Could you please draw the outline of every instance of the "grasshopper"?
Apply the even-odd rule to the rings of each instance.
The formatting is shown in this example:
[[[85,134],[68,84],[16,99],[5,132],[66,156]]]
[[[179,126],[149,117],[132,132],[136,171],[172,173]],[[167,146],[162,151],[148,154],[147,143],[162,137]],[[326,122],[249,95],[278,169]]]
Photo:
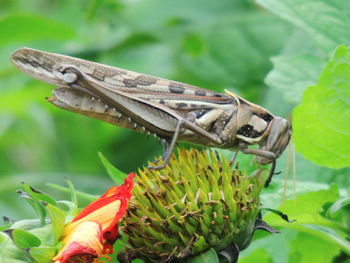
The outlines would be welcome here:
[[[35,78],[57,86],[48,101],[61,108],[140,132],[150,134],[161,139],[165,146],[164,152],[162,157],[163,163],[150,168],[157,169],[163,169],[168,162],[177,141],[181,141],[211,147],[218,147],[255,155],[258,164],[272,164],[270,175],[266,182],[267,186],[274,172],[276,160],[282,153],[290,141],[291,135],[291,124],[285,119],[275,116],[265,109],[242,98],[226,90],[223,94],[186,84],[147,75],[67,56],[26,48],[21,48],[13,53],[11,58],[14,65],[22,71]],[[249,145],[259,144],[260,148],[249,148]]]

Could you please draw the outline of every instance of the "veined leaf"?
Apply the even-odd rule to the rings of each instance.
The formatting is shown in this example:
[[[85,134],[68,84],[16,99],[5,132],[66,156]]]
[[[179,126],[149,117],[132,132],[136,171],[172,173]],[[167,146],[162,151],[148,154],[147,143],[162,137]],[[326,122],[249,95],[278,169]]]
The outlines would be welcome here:
[[[295,55],[283,55],[274,57],[271,59],[274,65],[274,69],[268,73],[265,79],[266,84],[271,87],[275,87],[282,91],[284,96],[285,101],[296,103],[300,103],[304,90],[309,86],[315,83],[325,61],[320,57],[310,54],[299,54]]]
[[[258,3],[278,15],[294,24],[307,32],[315,42],[318,47],[328,54],[339,44],[350,44],[350,25],[349,14],[350,16],[349,2],[341,0],[272,0],[257,0]]]
[[[322,72],[316,84],[308,88],[304,94],[302,104],[295,108],[293,112],[293,136],[297,150],[306,158],[320,165],[335,168],[340,168],[350,166],[350,120],[349,116],[350,112],[350,47],[343,46],[339,46]]]
[[[350,242],[346,238],[347,232],[346,228],[339,223],[331,220],[323,215],[325,212],[325,206],[335,202],[339,197],[337,186],[333,185],[327,190],[322,190],[314,192],[311,192],[299,195],[296,200],[296,204],[295,206],[293,200],[286,201],[285,206],[278,209],[289,215],[290,219],[295,220],[293,223],[288,223],[284,221],[272,214],[269,214],[263,217],[268,223],[275,227],[281,227],[293,229],[312,236],[316,239],[320,239],[334,246],[338,246],[348,253],[350,253]]]

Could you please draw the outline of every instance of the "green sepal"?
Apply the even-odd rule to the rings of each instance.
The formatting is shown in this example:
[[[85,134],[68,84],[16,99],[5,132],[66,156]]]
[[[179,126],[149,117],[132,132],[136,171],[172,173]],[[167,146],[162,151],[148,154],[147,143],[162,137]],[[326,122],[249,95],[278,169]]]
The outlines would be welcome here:
[[[194,257],[192,257],[186,260],[186,263],[202,263],[206,262],[215,263],[219,263],[219,259],[217,254],[215,250],[213,248],[209,248],[209,249],[202,253]]]
[[[3,231],[9,229],[11,225],[11,223],[9,219],[10,218],[4,217],[3,216],[3,221],[4,221],[2,226],[0,226],[0,231]]]
[[[21,249],[26,249],[34,247],[37,247],[41,245],[41,243],[40,239],[36,236],[25,230],[21,229],[12,229],[4,231],[11,237],[11,238],[16,246],[17,247]]]
[[[208,245],[208,244],[203,236],[201,236],[197,237],[197,240],[193,243],[193,247],[192,249],[195,254],[198,251],[202,251],[209,246]]]
[[[54,236],[54,244],[58,241],[63,232],[65,223],[65,213],[57,207],[51,204],[45,203],[44,204],[51,219],[52,228]]]

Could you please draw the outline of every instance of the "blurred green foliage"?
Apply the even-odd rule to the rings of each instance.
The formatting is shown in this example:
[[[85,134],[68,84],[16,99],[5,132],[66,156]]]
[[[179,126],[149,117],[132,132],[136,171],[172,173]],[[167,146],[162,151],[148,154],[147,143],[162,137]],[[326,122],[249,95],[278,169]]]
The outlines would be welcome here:
[[[121,170],[128,173],[145,164],[161,152],[161,147],[154,139],[104,123],[55,108],[44,100],[54,87],[29,78],[14,68],[9,61],[11,53],[16,49],[23,46],[74,56],[149,74],[180,81],[221,92],[226,88],[282,117],[290,118],[293,107],[299,104],[306,88],[316,83],[323,68],[339,44],[350,44],[350,4],[342,0],[260,0],[256,2],[248,0],[77,0],[73,1],[65,0],[0,0],[0,208],[3,214],[15,219],[34,216],[27,206],[23,206],[13,194],[22,180],[44,190],[47,183],[63,183],[65,176],[69,176],[78,189],[93,194],[100,194],[111,184],[97,155],[100,151]],[[313,259],[317,262],[344,262],[349,259],[340,245],[327,239],[320,239],[314,244],[316,236],[307,232],[292,228],[283,230],[283,235],[260,236],[243,255],[242,262],[297,262]],[[312,193],[321,198],[319,191],[327,189],[331,183],[337,183],[340,195],[329,201],[325,200],[320,207],[336,200],[347,200],[350,186],[350,169],[343,165],[341,169],[332,169],[319,166],[297,154],[297,194],[310,194],[304,203],[317,199]],[[276,207],[280,205],[283,180],[277,176],[263,197],[265,207]],[[329,219],[331,227],[349,218],[349,213],[340,209],[338,213]],[[287,164],[287,153],[278,160],[278,169],[284,171]],[[329,248],[330,256],[314,257],[316,252]],[[305,145],[297,145],[304,155],[313,160]],[[349,112],[349,97],[344,96],[344,110]],[[343,152],[348,158],[350,145],[344,144]],[[349,119],[344,112],[344,127],[350,127]],[[332,142],[332,134],[323,133],[327,142]],[[299,126],[306,126],[305,119],[299,116]],[[311,136],[309,141],[298,141],[304,144],[313,141]],[[289,209],[292,217],[295,210]],[[315,212],[323,213],[321,208]]]

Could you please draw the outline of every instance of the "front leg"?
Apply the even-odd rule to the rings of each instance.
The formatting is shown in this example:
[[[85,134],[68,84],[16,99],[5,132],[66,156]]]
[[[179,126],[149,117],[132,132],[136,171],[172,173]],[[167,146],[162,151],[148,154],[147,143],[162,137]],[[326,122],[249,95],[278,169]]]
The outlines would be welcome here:
[[[252,149],[248,148],[248,144],[245,142],[241,141],[238,146],[239,146],[240,151],[241,151],[246,154],[252,154],[257,156],[261,156],[261,157],[273,160],[277,158],[276,157],[275,153],[269,151],[258,149]]]
[[[278,174],[281,172],[275,173],[276,163],[276,162],[275,158],[272,162],[272,164],[269,175],[265,182],[264,187],[268,187],[272,179],[273,175]]]
[[[276,163],[276,155],[272,152],[267,151],[259,149],[252,149],[248,148],[248,144],[244,142],[240,142],[239,144],[239,148],[243,153],[247,154],[251,154],[259,156],[273,160],[272,161],[272,165],[270,170],[269,175],[265,182],[264,187],[267,187],[270,183],[272,179],[273,175],[278,174],[279,173],[275,173]]]
[[[235,161],[238,154],[238,150],[233,153],[231,158],[229,162],[231,168],[232,166]]]

